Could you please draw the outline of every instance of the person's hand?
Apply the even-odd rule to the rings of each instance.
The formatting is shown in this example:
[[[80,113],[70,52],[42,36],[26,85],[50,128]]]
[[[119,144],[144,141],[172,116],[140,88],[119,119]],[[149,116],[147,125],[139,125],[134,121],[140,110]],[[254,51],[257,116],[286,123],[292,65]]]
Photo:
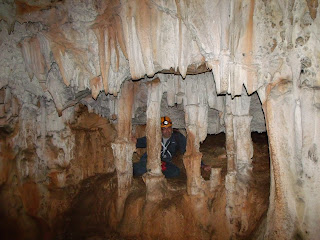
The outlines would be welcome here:
[[[212,166],[208,165],[205,164],[200,167],[205,171],[211,171],[211,167]]]
[[[131,136],[131,141],[136,144],[137,142],[137,138],[133,136]]]

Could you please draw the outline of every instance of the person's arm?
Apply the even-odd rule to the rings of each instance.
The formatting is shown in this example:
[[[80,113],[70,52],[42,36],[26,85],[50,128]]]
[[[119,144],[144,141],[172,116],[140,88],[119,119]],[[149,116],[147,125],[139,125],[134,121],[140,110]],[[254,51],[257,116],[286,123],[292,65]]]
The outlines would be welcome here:
[[[180,132],[176,132],[177,141],[180,153],[183,154],[186,152],[186,137],[182,134]]]

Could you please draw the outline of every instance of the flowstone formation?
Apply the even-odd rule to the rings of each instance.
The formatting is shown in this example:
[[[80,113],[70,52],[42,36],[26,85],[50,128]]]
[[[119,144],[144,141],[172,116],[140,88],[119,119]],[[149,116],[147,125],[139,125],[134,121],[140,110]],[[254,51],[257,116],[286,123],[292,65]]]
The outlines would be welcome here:
[[[66,213],[74,207],[74,196],[85,196],[85,181],[92,177],[109,195],[104,196],[97,190],[105,223],[110,229],[132,237],[175,239],[239,239],[248,237],[258,228],[255,237],[261,239],[318,239],[320,235],[320,73],[319,69],[320,59],[320,25],[318,0],[179,0],[126,0],[41,1],[9,0],[0,2],[0,187],[1,214],[10,226],[17,226],[7,238],[28,239],[49,239],[63,233]],[[159,117],[165,114],[172,115],[174,127],[186,130],[188,141],[183,160],[187,175],[186,188],[182,191],[173,191],[161,172]],[[251,194],[253,143],[250,135],[252,131],[267,131],[269,139],[271,184],[268,212],[265,220],[260,222],[263,212],[252,217],[257,207],[252,204]],[[208,133],[215,134],[225,131],[228,168],[225,179],[221,181],[221,169],[212,169],[210,180],[203,180],[200,170],[202,154],[199,150]],[[147,124],[146,130],[150,171],[143,177],[146,189],[142,196],[131,197],[137,186],[133,181],[131,160],[135,148],[131,139],[134,124]],[[179,204],[168,208],[162,219],[154,214],[178,194]],[[153,228],[160,221],[162,228]],[[98,174],[110,174],[105,179]]]

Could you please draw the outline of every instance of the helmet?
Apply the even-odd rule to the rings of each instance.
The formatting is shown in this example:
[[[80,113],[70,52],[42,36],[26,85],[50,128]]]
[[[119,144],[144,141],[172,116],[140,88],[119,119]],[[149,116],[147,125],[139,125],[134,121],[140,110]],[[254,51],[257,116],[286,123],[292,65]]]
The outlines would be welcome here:
[[[170,118],[167,116],[163,116],[165,117],[161,117],[161,128],[165,128],[170,127],[172,126],[172,122]]]

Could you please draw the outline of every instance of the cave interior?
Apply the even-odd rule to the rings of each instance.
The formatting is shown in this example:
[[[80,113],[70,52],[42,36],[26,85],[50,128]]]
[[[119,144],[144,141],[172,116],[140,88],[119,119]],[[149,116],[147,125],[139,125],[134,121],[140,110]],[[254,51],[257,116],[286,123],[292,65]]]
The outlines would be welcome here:
[[[43,0],[39,1],[9,0],[0,3],[0,223],[1,239],[92,239],[303,239],[318,240],[320,236],[320,29],[318,0],[237,0],[145,0],[141,1],[107,0]],[[177,178],[166,179],[161,170],[161,132],[160,119],[163,115],[172,118],[173,128],[187,137],[186,152],[172,159],[182,172]],[[133,163],[138,161],[144,152],[148,153],[147,172],[141,177],[133,176]],[[148,146],[144,149],[137,149],[132,137],[147,137]],[[210,172],[201,168],[201,162],[211,166]]]

